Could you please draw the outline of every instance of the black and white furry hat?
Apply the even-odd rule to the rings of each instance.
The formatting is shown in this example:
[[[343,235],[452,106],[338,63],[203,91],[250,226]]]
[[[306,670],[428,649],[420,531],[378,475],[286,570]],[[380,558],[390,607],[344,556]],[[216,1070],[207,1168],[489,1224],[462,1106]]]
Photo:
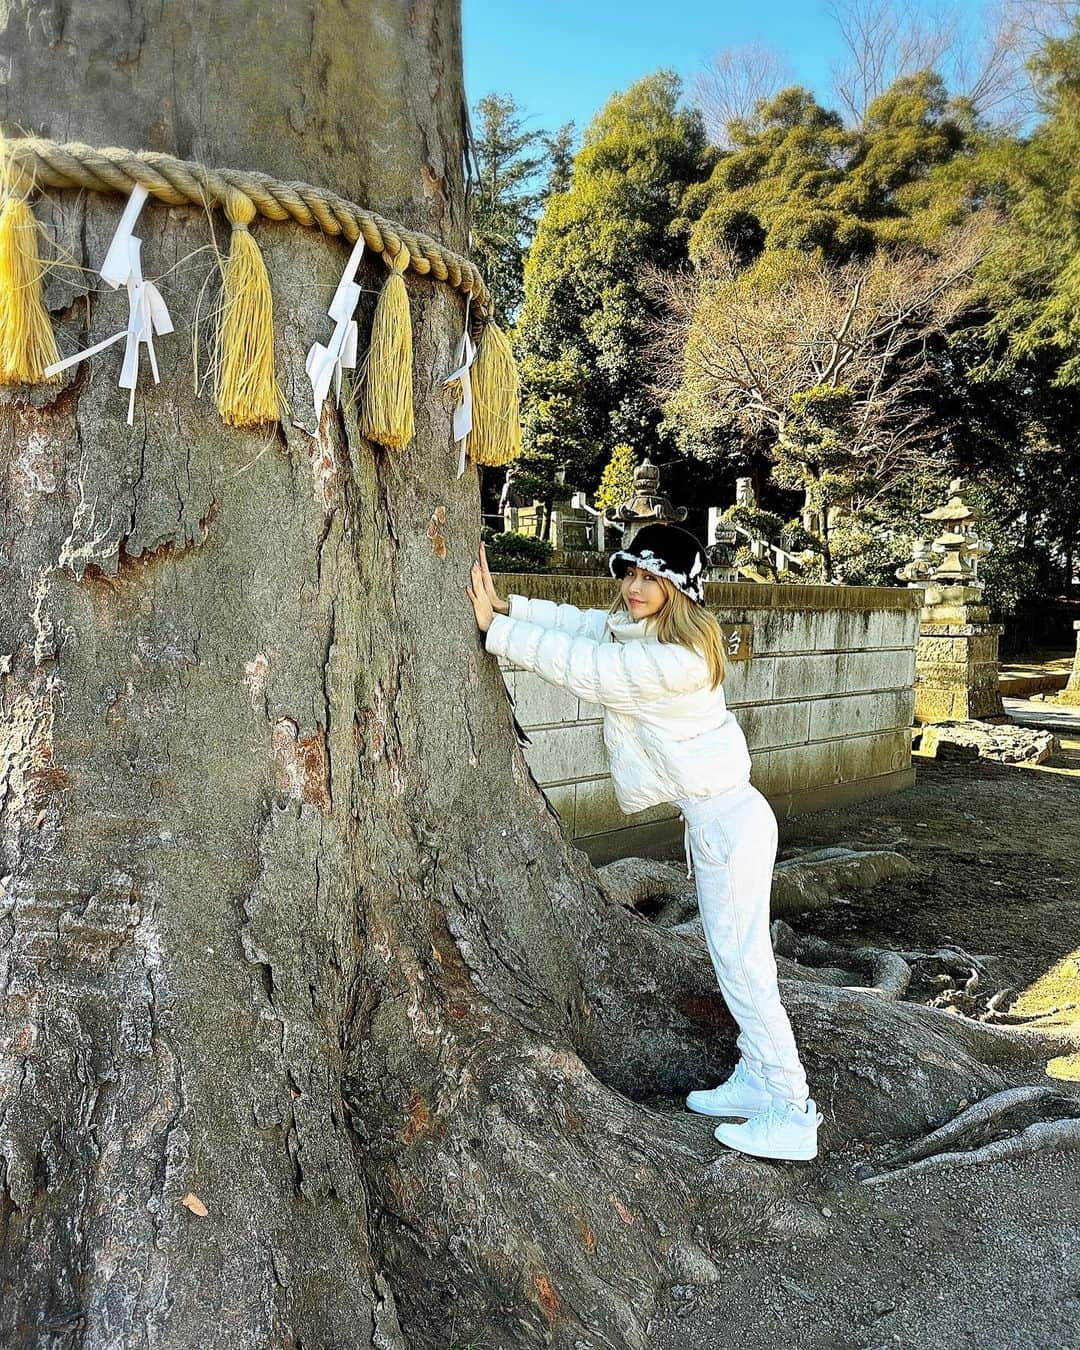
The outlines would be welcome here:
[[[705,552],[691,532],[675,526],[659,523],[642,527],[628,546],[613,553],[609,559],[609,568],[614,577],[621,578],[631,565],[671,581],[679,591],[698,603],[704,604],[704,583],[707,560]]]

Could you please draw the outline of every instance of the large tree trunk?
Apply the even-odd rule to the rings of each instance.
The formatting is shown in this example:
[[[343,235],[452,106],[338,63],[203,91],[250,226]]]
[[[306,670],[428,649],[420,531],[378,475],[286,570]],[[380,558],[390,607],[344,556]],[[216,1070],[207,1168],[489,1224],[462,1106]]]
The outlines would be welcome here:
[[[159,343],[162,384],[142,380],[134,429],[126,427],[118,347],[75,368],[66,385],[8,397],[2,410],[0,841],[0,1233],[3,1346],[446,1346],[452,1321],[510,1344],[640,1347],[654,1294],[668,1279],[716,1277],[724,1239],[753,1225],[796,1228],[804,1215],[783,1172],[719,1149],[699,1121],[648,1103],[714,1079],[731,1061],[731,1030],[703,945],[653,926],[605,892],[583,855],[568,846],[521,757],[499,671],[482,649],[463,590],[480,531],[476,472],[456,481],[449,411],[436,393],[462,325],[463,304],[443,286],[412,280],[418,420],[414,443],[399,454],[363,442],[350,415],[329,410],[316,428],[303,364],[346,256],[341,245],[290,224],[255,227],[273,280],[279,361],[292,414],[271,440],[224,429],[208,400],[192,392],[190,325],[211,262],[204,214],[148,204],[139,225],[146,273],[160,281],[179,331]],[[66,139],[149,148],[322,184],[463,247],[461,32],[455,3],[85,4],[68,10],[41,2],[7,6],[5,126]],[[784,988],[834,1142],[850,1134],[908,1135],[1004,1080],[989,1061],[1015,1044],[957,1019],[794,981]],[[58,270],[48,292],[67,352],[121,328],[126,300],[93,284],[122,201],[56,192],[45,218],[88,273]],[[385,268],[366,267],[367,320]]]

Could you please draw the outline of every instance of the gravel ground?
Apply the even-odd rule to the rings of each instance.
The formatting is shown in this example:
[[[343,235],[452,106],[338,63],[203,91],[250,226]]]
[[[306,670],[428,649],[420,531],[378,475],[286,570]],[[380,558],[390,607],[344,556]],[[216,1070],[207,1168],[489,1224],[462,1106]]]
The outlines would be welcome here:
[[[748,1244],[727,1259],[723,1288],[675,1287],[654,1320],[653,1347],[657,1350],[766,1350],[798,1346],[803,1350],[891,1347],[1054,1350],[1080,1347],[1080,1188],[1075,1157],[1062,1154],[926,1175],[869,1188],[839,1177],[815,1193],[820,1208],[831,1210],[828,1236],[813,1243]]]
[[[863,1185],[854,1174],[866,1154],[830,1154],[797,1170],[804,1199],[825,1212],[826,1238],[750,1242],[727,1258],[723,1284],[711,1287],[676,1286],[660,1305],[651,1325],[653,1350],[848,1350],[1017,1347],[1021,1350],[1080,1350],[1080,1156],[1062,1152]],[[1068,738],[1060,755],[1040,767],[918,762],[918,784],[908,791],[785,824],[781,852],[832,845],[890,847],[906,854],[918,865],[915,875],[882,883],[851,902],[791,919],[794,927],[844,942],[932,948],[950,941],[984,958],[992,988],[1014,987],[1035,1007],[1045,986],[1047,1006],[1080,997],[1080,740]],[[1076,1008],[1053,1019],[1076,1022]]]

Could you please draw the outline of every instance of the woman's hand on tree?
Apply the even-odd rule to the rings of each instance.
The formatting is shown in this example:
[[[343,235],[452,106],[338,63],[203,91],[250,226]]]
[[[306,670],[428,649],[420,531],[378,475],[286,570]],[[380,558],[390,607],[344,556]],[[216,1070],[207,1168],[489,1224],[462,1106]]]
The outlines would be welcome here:
[[[494,612],[505,615],[510,613],[509,603],[500,597],[495,587],[487,562],[485,545],[481,541],[480,550],[480,560],[484,590]]]
[[[483,578],[483,569],[481,563],[478,559],[472,564],[471,573],[471,586],[466,586],[466,593],[472,603],[478,627],[481,632],[486,633],[490,627],[494,616],[494,610],[485,588]]]

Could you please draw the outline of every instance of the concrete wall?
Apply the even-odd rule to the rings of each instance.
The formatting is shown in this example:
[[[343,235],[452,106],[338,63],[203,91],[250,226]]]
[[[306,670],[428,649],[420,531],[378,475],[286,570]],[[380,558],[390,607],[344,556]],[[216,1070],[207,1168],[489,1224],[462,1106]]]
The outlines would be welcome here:
[[[752,779],[782,817],[909,786],[914,778],[910,753],[914,672],[921,592],[904,588],[879,588],[709,583],[705,599],[724,627],[740,625],[749,641],[750,659],[730,662],[724,688],[727,700],[746,734],[753,761]],[[570,836],[598,862],[619,856],[666,852],[682,833],[677,811],[668,804],[627,817],[618,808],[608,771],[599,707],[588,705],[533,674],[500,662],[519,720],[531,741],[525,752],[529,766]],[[616,582],[599,578],[503,574],[496,579],[500,591],[565,601],[584,608],[609,606],[617,594]]]

